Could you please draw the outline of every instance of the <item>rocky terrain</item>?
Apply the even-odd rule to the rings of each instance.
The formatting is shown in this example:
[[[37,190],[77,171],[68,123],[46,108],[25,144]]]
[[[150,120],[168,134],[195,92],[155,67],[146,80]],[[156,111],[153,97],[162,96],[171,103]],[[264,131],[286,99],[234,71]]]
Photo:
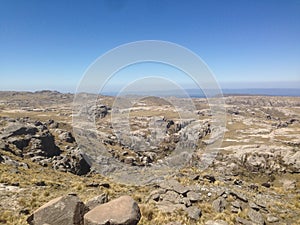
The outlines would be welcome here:
[[[245,96],[228,96],[224,98],[227,120],[223,138],[215,158],[208,168],[200,169],[197,163],[205,148],[213,145],[214,134],[222,132],[213,125],[211,109],[206,99],[192,99],[195,109],[184,105],[184,99],[178,100],[187,110],[179,113],[171,102],[171,98],[146,97],[138,101],[128,102],[129,108],[117,108],[113,97],[99,95],[97,103],[77,110],[75,117],[83,116],[95,124],[95,130],[84,129],[84,122],[79,129],[72,119],[73,95],[49,91],[33,92],[0,92],[0,224],[148,224],[204,224],[208,225],[245,224],[300,224],[300,98],[295,97]],[[190,148],[194,150],[192,156],[187,158],[183,167],[164,174],[162,179],[152,179],[154,175],[141,183],[140,177],[127,177],[126,173],[133,169],[145,171],[163,163],[166,158],[170,158],[178,149]],[[113,163],[99,169],[95,164],[100,163],[88,157],[86,146],[93,149],[105,149],[103,154]],[[104,169],[108,171],[118,171],[122,179],[117,179],[104,173]],[[81,139],[78,131],[84,132],[81,137],[88,137],[88,141],[93,140],[92,145],[87,144],[87,138]],[[56,205],[62,205],[64,210],[55,211]],[[90,162],[95,162],[91,167]]]

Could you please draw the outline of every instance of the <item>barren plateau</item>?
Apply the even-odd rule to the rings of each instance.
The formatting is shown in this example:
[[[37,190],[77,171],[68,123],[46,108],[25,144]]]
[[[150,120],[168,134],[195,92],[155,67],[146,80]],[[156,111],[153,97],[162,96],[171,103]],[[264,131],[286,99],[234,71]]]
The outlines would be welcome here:
[[[214,159],[205,169],[200,169],[199,160],[203,155],[203,150],[213,144],[212,138],[214,134],[220,132],[217,127],[213,127],[211,108],[206,99],[192,98],[194,109],[190,109],[188,103],[185,110],[179,113],[171,102],[171,98],[145,97],[135,101],[128,99],[129,108],[116,109],[114,96],[98,96],[96,103],[84,108],[73,104],[74,95],[50,91],[38,92],[0,92],[0,224],[27,224],[28,217],[37,209],[52,199],[69,194],[75,194],[85,203],[96,196],[105,196],[105,202],[124,195],[130,195],[138,204],[142,214],[138,224],[253,224],[296,225],[300,223],[300,97],[244,96],[224,96],[226,115],[226,125]],[[127,177],[125,172],[132,168],[151,168],[171,156],[179,145],[180,149],[194,148],[192,155],[183,166],[163,174],[157,179],[150,179],[140,182],[139,177]],[[91,148],[95,155],[101,149],[112,163],[100,169],[107,169],[107,175],[98,171],[96,164],[102,162],[86,158],[86,147]],[[85,130],[85,123],[74,124],[73,115],[73,106],[77,109],[76,117],[82,115],[95,124],[95,130]],[[121,179],[117,180],[109,176],[110,171],[120,171]],[[93,145],[85,143],[86,139],[78,141],[80,129]],[[182,107],[185,103],[185,99],[177,99]],[[127,122],[125,127],[124,118]]]

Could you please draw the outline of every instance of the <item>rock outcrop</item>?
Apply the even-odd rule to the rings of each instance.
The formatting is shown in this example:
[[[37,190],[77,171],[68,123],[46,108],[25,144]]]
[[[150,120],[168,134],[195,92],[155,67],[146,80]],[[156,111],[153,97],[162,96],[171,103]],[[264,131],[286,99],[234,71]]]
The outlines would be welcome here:
[[[5,128],[4,132],[0,133],[0,148],[5,151],[10,152],[17,156],[27,158],[45,167],[50,166],[56,170],[73,173],[77,175],[84,175],[90,172],[90,165],[79,149],[78,149],[74,138],[70,132],[61,129],[57,129],[58,124],[53,129],[52,126],[56,121],[51,121],[44,123],[37,121],[32,121],[28,119],[18,119],[20,120],[8,121],[6,119],[7,124]],[[65,150],[62,149],[66,143],[68,143],[72,146],[68,146]],[[13,161],[5,160],[6,164]],[[15,160],[16,164],[18,164]],[[24,164],[18,163],[22,165]]]

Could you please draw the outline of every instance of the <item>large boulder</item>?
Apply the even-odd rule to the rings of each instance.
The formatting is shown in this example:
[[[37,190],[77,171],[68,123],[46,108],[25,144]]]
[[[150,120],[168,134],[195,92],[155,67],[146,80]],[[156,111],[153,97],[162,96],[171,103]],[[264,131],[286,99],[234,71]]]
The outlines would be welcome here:
[[[87,225],[134,225],[138,224],[139,220],[140,220],[141,216],[140,210],[138,204],[129,196],[123,196],[104,204],[98,206],[93,209],[84,215],[84,224]]]
[[[60,197],[56,198],[50,201],[35,211],[26,221],[31,225],[42,225],[46,224],[57,225],[83,225],[83,216],[86,211],[86,208],[83,202],[75,195],[67,195]]]

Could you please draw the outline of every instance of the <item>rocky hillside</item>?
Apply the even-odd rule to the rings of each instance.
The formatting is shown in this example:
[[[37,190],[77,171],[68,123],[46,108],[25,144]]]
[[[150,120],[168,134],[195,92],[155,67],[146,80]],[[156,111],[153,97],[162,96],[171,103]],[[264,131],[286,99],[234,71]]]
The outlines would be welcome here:
[[[0,224],[64,224],[56,215],[63,212],[66,217],[66,224],[107,224],[107,220],[114,218],[118,221],[125,217],[122,213],[133,208],[131,217],[126,213],[126,220],[112,224],[233,224],[300,224],[300,150],[300,97],[239,96],[225,97],[227,122],[223,139],[213,163],[204,170],[200,170],[196,163],[205,148],[212,144],[211,138],[217,130],[212,128],[212,115],[206,99],[193,99],[194,109],[187,108],[186,118],[182,118],[169,99],[150,97],[131,103],[127,110],[115,112],[114,97],[99,96],[97,104],[81,110],[78,115],[91,116],[90,121],[95,120],[96,131],[84,131],[97,149],[104,145],[108,157],[120,168],[151,168],[170,156],[178,147],[194,149],[193,156],[184,167],[167,174],[164,178],[147,183],[118,180],[105,176],[92,166],[84,148],[73,131],[72,116],[73,95],[47,91],[33,93],[21,92],[0,92]],[[130,128],[130,139],[115,132],[124,129],[124,114],[128,114],[127,121]],[[65,204],[67,198],[75,202],[65,207],[67,211],[55,212],[55,204]],[[42,205],[51,216],[46,220],[37,218],[46,218],[40,209]],[[124,205],[124,211],[114,205],[116,201]],[[96,213],[91,208],[99,209]],[[104,213],[110,208],[110,213]],[[125,222],[128,217],[131,222]]]

